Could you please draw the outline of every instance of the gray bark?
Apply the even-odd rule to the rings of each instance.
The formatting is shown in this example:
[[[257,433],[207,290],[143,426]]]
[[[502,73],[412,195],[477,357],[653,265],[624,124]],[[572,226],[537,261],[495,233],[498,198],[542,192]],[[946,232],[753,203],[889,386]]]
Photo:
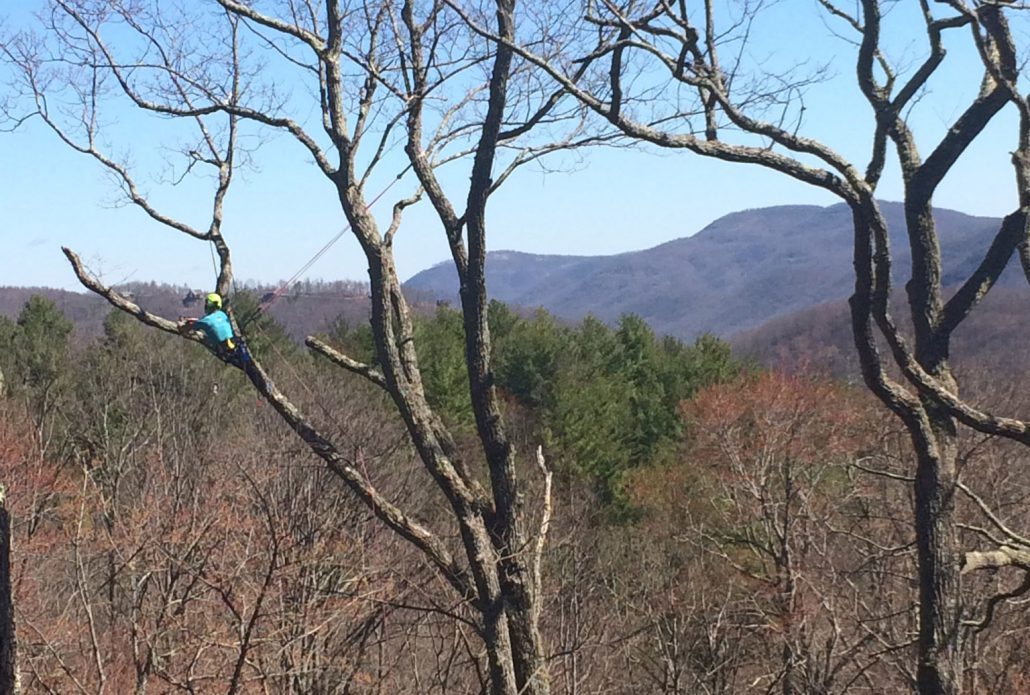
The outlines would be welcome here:
[[[12,597],[10,571],[11,539],[10,517],[6,507],[5,491],[0,484],[0,695],[16,694],[20,692],[20,683],[17,665],[17,648],[13,602]]]
[[[519,505],[518,483],[515,473],[515,451],[507,435],[496,392],[490,359],[490,339],[485,272],[486,240],[486,205],[492,183],[491,172],[505,108],[513,52],[510,46],[515,36],[515,0],[497,0],[496,7],[499,41],[490,82],[489,106],[473,165],[467,210],[468,256],[467,271],[461,278],[460,290],[466,338],[466,360],[470,382],[470,394],[479,434],[489,471],[494,505],[491,533],[498,559],[500,586],[507,615],[511,655],[518,691],[530,695],[548,695],[549,686],[537,621],[539,597],[535,590],[523,513]]]

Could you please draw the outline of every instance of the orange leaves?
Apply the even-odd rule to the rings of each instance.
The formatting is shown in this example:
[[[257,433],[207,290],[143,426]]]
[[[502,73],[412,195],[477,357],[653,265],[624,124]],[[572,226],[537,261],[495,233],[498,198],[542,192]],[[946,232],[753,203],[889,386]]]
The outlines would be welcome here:
[[[868,412],[868,399],[864,393],[825,380],[774,372],[768,372],[730,384],[709,387],[681,406],[681,413],[688,425],[695,454],[715,455],[719,452],[738,458],[775,455],[802,462],[820,460],[852,451],[861,444],[862,436],[869,433],[868,420],[862,420]]]

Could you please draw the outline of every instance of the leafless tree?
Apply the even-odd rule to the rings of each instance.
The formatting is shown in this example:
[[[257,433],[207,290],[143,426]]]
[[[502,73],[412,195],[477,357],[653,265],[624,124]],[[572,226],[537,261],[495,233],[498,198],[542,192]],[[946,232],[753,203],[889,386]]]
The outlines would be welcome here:
[[[522,47],[519,53],[548,71],[554,80],[605,121],[631,138],[665,148],[680,148],[708,157],[761,166],[832,193],[849,206],[854,220],[855,291],[851,298],[852,329],[865,383],[905,424],[917,455],[914,483],[920,609],[917,680],[920,693],[958,693],[962,688],[962,650],[978,602],[990,611],[1013,592],[966,602],[961,591],[961,574],[983,567],[1028,566],[1025,540],[985,508],[996,546],[986,552],[962,552],[954,521],[955,498],[962,486],[957,465],[957,436],[960,425],[1030,444],[1030,425],[1021,421],[999,417],[961,398],[949,361],[953,333],[988,292],[1018,250],[1025,269],[1030,269],[1027,223],[1030,111],[1019,82],[1022,58],[1008,20],[1022,5],[981,0],[921,1],[908,7],[918,13],[905,19],[909,40],[922,43],[922,57],[913,64],[892,64],[883,25],[905,13],[899,3],[861,0],[852,8],[827,0],[818,2],[834,30],[854,47],[857,90],[871,108],[866,134],[871,144],[866,164],[855,163],[820,140],[806,137],[806,88],[825,76],[817,66],[826,57],[807,55],[808,75],[797,68],[775,75],[749,56],[747,45],[761,30],[762,2],[649,2],[598,0],[583,5],[580,57],[605,66],[578,80],[559,64]],[[1012,161],[1018,196],[976,268],[950,294],[943,285],[945,276],[933,214],[933,197],[944,177],[1006,107],[1017,113]],[[982,61],[980,86],[924,156],[909,115],[930,88],[951,89],[933,81],[945,73],[944,38],[963,32]],[[890,158],[902,174],[907,234],[912,260],[906,291],[913,340],[906,339],[889,309],[892,292],[891,253],[886,222],[875,196]],[[504,42],[496,32],[468,17],[482,34]],[[771,42],[790,40],[780,33]]]
[[[6,492],[0,485],[0,692],[16,694],[20,692],[20,680],[17,661],[17,648],[14,613],[11,588],[11,535],[10,516],[6,506]]]
[[[504,41],[497,45],[477,35],[442,0],[369,2],[278,0],[257,3],[223,0],[181,7],[143,0],[52,0],[42,14],[42,32],[6,36],[0,50],[20,76],[20,100],[5,106],[13,124],[37,117],[67,146],[96,160],[119,184],[126,198],[158,224],[212,247],[218,259],[216,291],[227,296],[233,288],[233,265],[224,233],[224,204],[239,167],[257,156],[251,142],[263,132],[287,133],[333,187],[345,220],[368,261],[375,363],[363,364],[313,336],[308,347],[385,392],[394,403],[423,466],[445,498],[463,552],[452,549],[449,530],[419,520],[376,488],[359,464],[270,379],[259,354],[246,374],[256,390],[380,520],[422,552],[459,598],[476,607],[476,630],[486,649],[491,693],[548,693],[548,679],[539,630],[537,556],[546,525],[534,529],[519,491],[516,454],[505,427],[492,376],[484,262],[486,250],[486,205],[491,194],[519,166],[586,139],[575,126],[579,106],[561,113],[557,96],[539,85],[531,62],[519,60],[508,44],[515,40],[515,0],[465,5],[461,12],[488,23]],[[405,208],[428,197],[445,234],[460,282],[470,393],[480,445],[481,468],[465,461],[445,423],[430,406],[421,377],[410,312],[397,275],[393,251]],[[211,217],[201,226],[156,203],[128,159],[111,153],[109,139],[122,135],[131,146],[131,133],[111,130],[106,109],[114,103],[171,123],[177,135],[189,132],[180,149],[170,154],[172,184],[204,171],[212,175]],[[377,172],[397,162],[396,148],[402,148],[418,185],[396,203],[384,229],[372,215],[369,187],[385,182]],[[79,280],[118,309],[159,330],[177,334],[176,322],[147,311],[91,273],[73,250],[64,250]],[[439,167],[457,161],[470,161],[469,186],[454,193],[439,178]],[[545,142],[519,143],[535,127],[562,134]],[[313,111],[318,129],[304,122]],[[183,337],[201,343],[199,333]]]

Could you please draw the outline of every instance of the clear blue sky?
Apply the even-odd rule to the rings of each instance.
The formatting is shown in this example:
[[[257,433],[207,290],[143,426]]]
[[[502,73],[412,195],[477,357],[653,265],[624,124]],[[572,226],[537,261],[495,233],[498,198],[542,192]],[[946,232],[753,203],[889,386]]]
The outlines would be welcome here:
[[[826,194],[762,169],[707,160],[685,153],[638,150],[592,150],[572,171],[546,174],[527,167],[500,190],[489,206],[490,248],[554,254],[610,254],[646,248],[697,232],[719,216],[742,209],[782,204],[838,202]],[[160,227],[133,206],[120,206],[117,188],[93,161],[64,147],[39,122],[30,122],[13,134],[0,134],[0,285],[80,288],[59,249],[64,244],[76,250],[109,282],[154,280],[203,288],[214,282],[208,246]],[[290,139],[277,135],[257,151],[257,168],[242,173],[229,195],[225,229],[239,279],[272,282],[289,277],[343,225],[331,188]],[[788,62],[792,51],[812,50],[831,62],[839,77],[812,90],[805,130],[865,164],[869,127],[868,107],[854,94],[851,50],[832,38],[830,30],[816,15],[814,0],[789,0],[772,9],[768,25],[772,35],[805,37],[785,47],[770,44],[761,60]],[[1015,146],[1012,114],[1007,115],[971,150],[939,191],[936,204],[969,213],[1001,217],[1014,205],[1014,184],[1007,153]],[[919,105],[917,120],[928,146],[976,86],[979,68],[974,55],[957,50],[948,59],[956,69],[949,79],[968,88],[958,91],[939,81]],[[397,243],[397,264],[404,278],[449,257],[427,202],[409,211]],[[309,278],[367,280],[364,263],[356,243],[347,236],[308,273]],[[127,114],[109,137],[123,136],[134,158],[150,162],[167,136],[138,127]],[[175,212],[203,227],[210,200],[187,187],[166,197]],[[25,24],[39,0],[14,0],[0,9],[7,31]],[[376,212],[385,223],[394,199],[410,194],[413,180],[410,173],[381,201]],[[880,189],[883,199],[900,199],[897,176],[889,176]],[[916,50],[899,41],[899,54]]]

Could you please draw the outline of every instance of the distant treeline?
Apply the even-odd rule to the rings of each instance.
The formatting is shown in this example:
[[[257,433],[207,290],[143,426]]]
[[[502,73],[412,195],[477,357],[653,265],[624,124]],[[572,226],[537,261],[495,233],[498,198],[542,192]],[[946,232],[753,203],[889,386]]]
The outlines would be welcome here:
[[[362,321],[368,316],[368,283],[353,281],[320,281],[302,280],[288,287],[268,308],[268,313],[279,321],[290,336],[299,341],[307,335],[326,330],[327,326],[341,315],[351,321]],[[91,340],[103,335],[103,324],[110,307],[103,299],[93,294],[45,288],[26,288],[0,287],[0,315],[14,320],[31,296],[40,295],[52,301],[74,324],[76,340]],[[195,300],[209,292],[211,288],[195,288],[151,282],[133,282],[120,285],[118,289],[148,311],[165,316],[198,315],[203,305]],[[231,304],[239,293],[242,302],[269,297],[280,286],[249,282],[243,282],[236,285],[227,300]],[[412,303],[417,310],[430,311],[436,303],[415,293]]]

